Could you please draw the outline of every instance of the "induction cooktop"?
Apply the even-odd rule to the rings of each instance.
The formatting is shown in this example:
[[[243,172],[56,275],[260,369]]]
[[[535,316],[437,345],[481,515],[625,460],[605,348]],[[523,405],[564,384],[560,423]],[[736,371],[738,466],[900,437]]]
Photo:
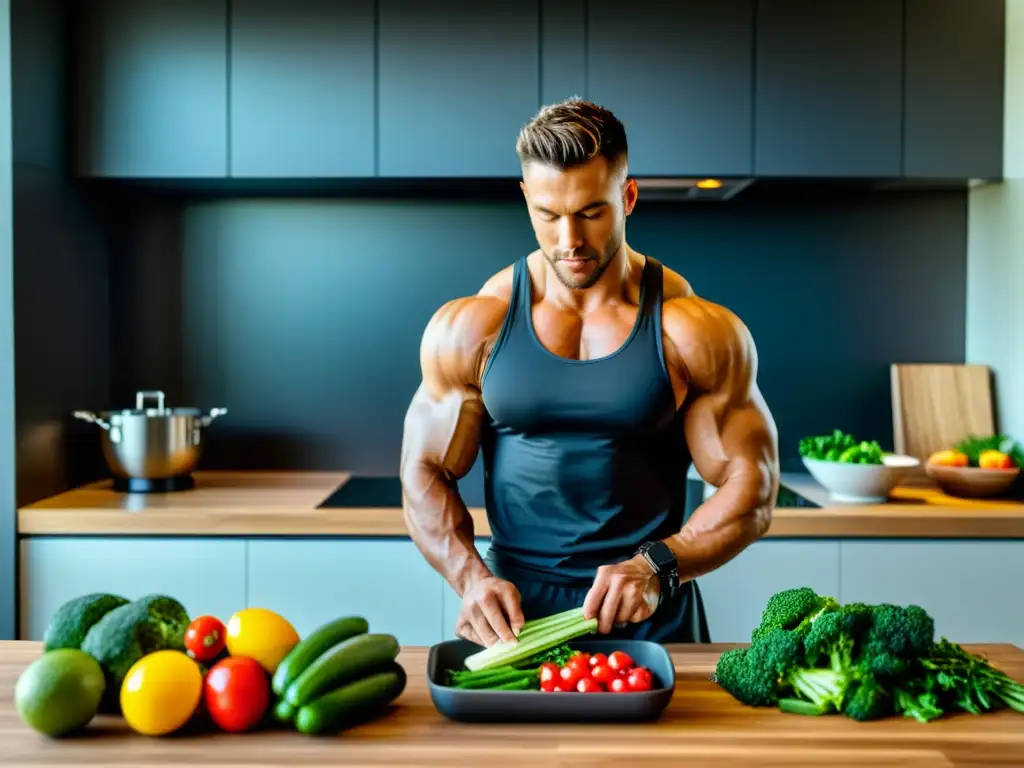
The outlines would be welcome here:
[[[402,506],[402,488],[400,478],[396,476],[354,476],[337,489],[318,506],[322,508],[394,508]],[[779,491],[777,506],[781,508],[802,507],[821,508],[817,503],[782,484]],[[460,484],[459,490],[465,504],[469,507],[485,507],[483,489],[472,483]]]

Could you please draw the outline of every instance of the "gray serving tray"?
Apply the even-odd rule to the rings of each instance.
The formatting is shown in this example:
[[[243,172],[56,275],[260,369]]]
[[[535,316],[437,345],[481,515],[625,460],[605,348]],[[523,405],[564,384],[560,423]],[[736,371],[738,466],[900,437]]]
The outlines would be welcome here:
[[[625,651],[637,665],[648,667],[653,676],[651,691],[619,693],[555,693],[536,690],[514,691],[480,690],[460,690],[444,685],[447,669],[460,669],[466,658],[482,648],[463,639],[445,641],[430,647],[427,664],[427,682],[433,704],[440,713],[449,719],[466,722],[639,722],[657,720],[669,704],[674,693],[676,679],[674,665],[663,645],[649,641],[587,638],[570,641],[570,647],[587,653]]]

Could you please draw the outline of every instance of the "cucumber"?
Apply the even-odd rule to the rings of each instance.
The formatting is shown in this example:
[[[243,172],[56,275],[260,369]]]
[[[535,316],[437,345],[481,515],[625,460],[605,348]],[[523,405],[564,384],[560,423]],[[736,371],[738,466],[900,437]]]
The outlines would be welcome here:
[[[281,723],[291,723],[292,720],[295,714],[294,708],[284,699],[280,699],[275,706],[273,711],[274,719]]]
[[[272,678],[272,691],[279,696],[283,695],[290,684],[298,678],[300,674],[324,652],[335,645],[352,637],[367,633],[369,629],[368,620],[359,616],[345,616],[323,625],[316,629],[294,647],[279,664]]]
[[[392,661],[382,669],[330,691],[299,708],[295,717],[295,725],[298,732],[305,734],[335,733],[376,718],[404,691],[407,681],[407,675],[402,665]]]
[[[301,707],[324,692],[377,671],[388,663],[395,660],[400,649],[397,639],[391,634],[362,634],[340,642],[322,654],[299,675],[286,689],[285,698],[293,707]]]

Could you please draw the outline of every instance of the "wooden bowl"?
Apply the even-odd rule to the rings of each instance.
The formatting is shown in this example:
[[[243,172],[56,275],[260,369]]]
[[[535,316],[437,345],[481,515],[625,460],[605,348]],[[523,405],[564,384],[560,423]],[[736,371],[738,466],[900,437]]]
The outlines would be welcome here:
[[[953,467],[927,463],[925,467],[926,474],[948,495],[967,498],[987,498],[999,496],[1008,490],[1016,480],[1022,470],[1018,467],[1003,469],[993,469],[974,467]]]

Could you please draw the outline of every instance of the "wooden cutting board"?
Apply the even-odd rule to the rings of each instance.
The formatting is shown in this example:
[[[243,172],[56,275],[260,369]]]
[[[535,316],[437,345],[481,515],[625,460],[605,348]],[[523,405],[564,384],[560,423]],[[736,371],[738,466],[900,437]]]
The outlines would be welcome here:
[[[891,389],[894,435],[894,451],[914,456],[924,462],[932,452],[949,448],[970,434],[994,435],[995,426],[990,369],[983,365],[918,364],[892,364],[891,369]]]

